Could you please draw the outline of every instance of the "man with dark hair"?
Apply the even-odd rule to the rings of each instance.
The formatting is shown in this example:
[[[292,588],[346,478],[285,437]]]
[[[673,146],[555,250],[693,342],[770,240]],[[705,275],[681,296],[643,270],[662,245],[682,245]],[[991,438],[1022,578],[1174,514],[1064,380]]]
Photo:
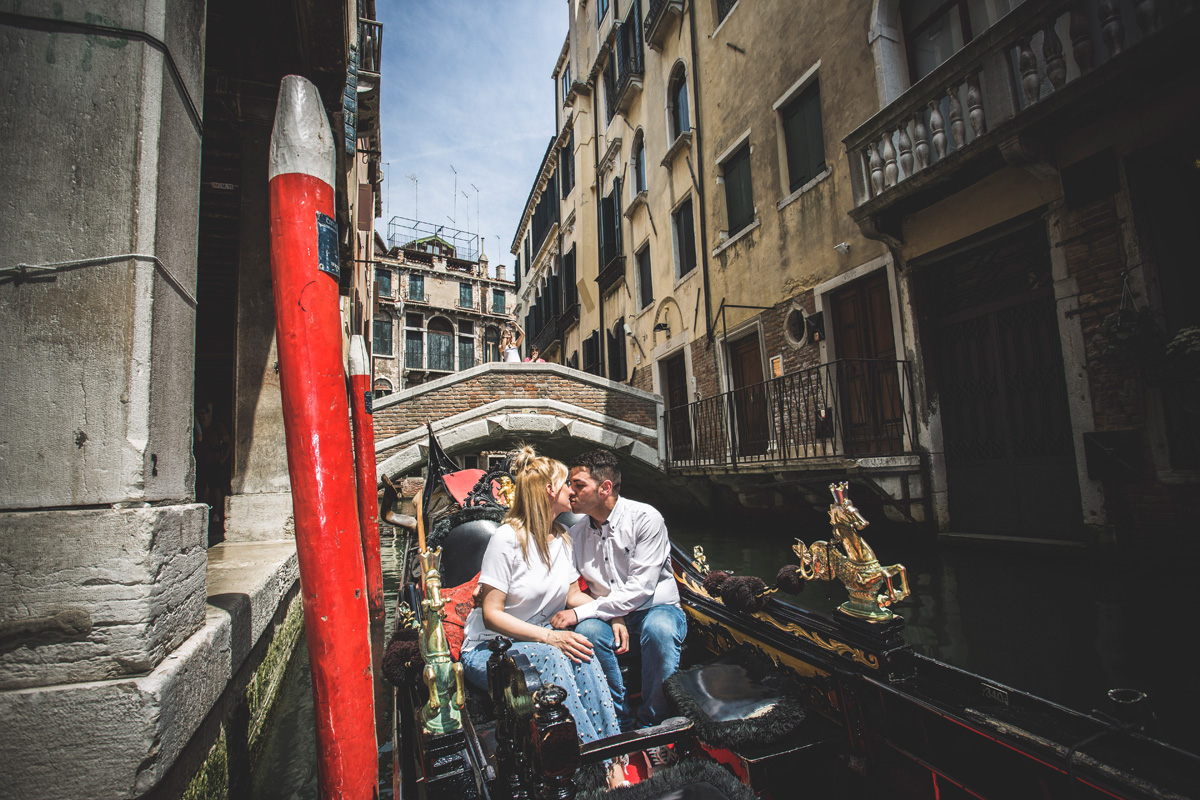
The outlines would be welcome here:
[[[588,516],[570,529],[576,567],[587,583],[591,599],[555,615],[550,622],[558,630],[571,627],[588,638],[607,677],[623,730],[660,723],[670,714],[661,685],[678,667],[687,625],[670,564],[670,543],[663,517],[653,507],[620,496],[621,474],[617,459],[610,451],[598,450],[581,455],[571,462],[570,476],[573,510]],[[643,701],[635,722],[630,709],[616,657],[633,646],[641,652]],[[624,618],[624,625],[612,624]]]

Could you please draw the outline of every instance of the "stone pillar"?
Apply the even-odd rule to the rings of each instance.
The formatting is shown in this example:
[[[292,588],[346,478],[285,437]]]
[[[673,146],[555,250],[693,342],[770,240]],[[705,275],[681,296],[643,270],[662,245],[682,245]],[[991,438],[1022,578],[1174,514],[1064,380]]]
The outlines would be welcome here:
[[[0,762],[8,766],[0,797],[59,795],[66,758],[47,751],[37,764],[18,758],[33,732],[84,730],[91,720],[85,708],[54,702],[54,695],[88,681],[147,674],[198,630],[205,621],[206,511],[193,501],[192,431],[197,228],[200,173],[205,11],[204,0],[27,1],[0,21],[0,66],[7,108],[0,125],[0,266],[59,264],[0,282],[0,415],[0,600],[5,646],[0,649],[0,713],[9,734],[0,734]],[[151,758],[149,749],[130,758]]]

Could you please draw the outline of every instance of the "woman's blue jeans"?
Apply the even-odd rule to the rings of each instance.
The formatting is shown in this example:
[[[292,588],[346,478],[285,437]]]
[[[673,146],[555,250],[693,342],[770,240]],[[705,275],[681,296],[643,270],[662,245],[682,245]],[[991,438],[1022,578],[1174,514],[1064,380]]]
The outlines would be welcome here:
[[[663,690],[663,682],[679,668],[681,650],[687,631],[686,615],[681,608],[671,605],[660,605],[630,613],[625,618],[630,637],[630,652],[641,653],[642,703],[635,720],[629,705],[615,650],[616,644],[610,623],[592,617],[581,622],[574,629],[592,642],[594,654],[607,679],[622,731],[637,727],[658,724],[671,714]]]

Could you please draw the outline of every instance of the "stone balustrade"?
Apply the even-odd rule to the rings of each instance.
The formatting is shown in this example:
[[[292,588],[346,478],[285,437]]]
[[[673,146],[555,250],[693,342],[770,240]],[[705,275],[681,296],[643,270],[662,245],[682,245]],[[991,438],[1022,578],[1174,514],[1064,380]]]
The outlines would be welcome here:
[[[858,207],[889,194],[892,189],[928,170],[947,170],[968,159],[972,152],[984,149],[975,143],[989,138],[999,147],[1002,136],[989,135],[1083,77],[1192,11],[1193,2],[1164,2],[1160,0],[1027,0],[942,63],[845,139]]]

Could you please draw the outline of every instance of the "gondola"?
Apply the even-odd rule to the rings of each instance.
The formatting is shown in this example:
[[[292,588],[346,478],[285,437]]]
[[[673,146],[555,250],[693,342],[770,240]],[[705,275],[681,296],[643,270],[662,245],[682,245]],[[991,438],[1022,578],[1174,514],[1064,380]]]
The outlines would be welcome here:
[[[449,651],[455,623],[469,611],[469,589],[490,535],[506,511],[507,471],[460,470],[442,451],[431,430],[425,488],[418,511],[423,540],[407,547],[397,629],[384,657],[384,672],[395,687],[395,797],[446,799],[597,796],[606,792],[597,767],[601,761],[669,743],[678,760],[639,784],[607,792],[614,798],[694,797],[713,798],[858,797],[943,798],[1186,798],[1200,796],[1200,757],[1154,739],[1130,698],[1115,697],[1114,712],[1084,714],[912,652],[903,639],[903,619],[889,607],[908,593],[903,567],[880,565],[859,533],[867,524],[850,501],[845,484],[832,486],[830,540],[796,544],[796,563],[782,566],[772,587],[757,577],[728,575],[707,565],[704,553],[673,546],[672,565],[689,625],[684,662],[665,688],[678,716],[659,726],[580,746],[558,687],[542,685],[535,671],[500,636],[492,644],[488,693],[466,687]],[[851,597],[835,614],[811,612],[784,597],[811,580],[841,580]],[[385,498],[380,517],[388,517],[394,494]]]

